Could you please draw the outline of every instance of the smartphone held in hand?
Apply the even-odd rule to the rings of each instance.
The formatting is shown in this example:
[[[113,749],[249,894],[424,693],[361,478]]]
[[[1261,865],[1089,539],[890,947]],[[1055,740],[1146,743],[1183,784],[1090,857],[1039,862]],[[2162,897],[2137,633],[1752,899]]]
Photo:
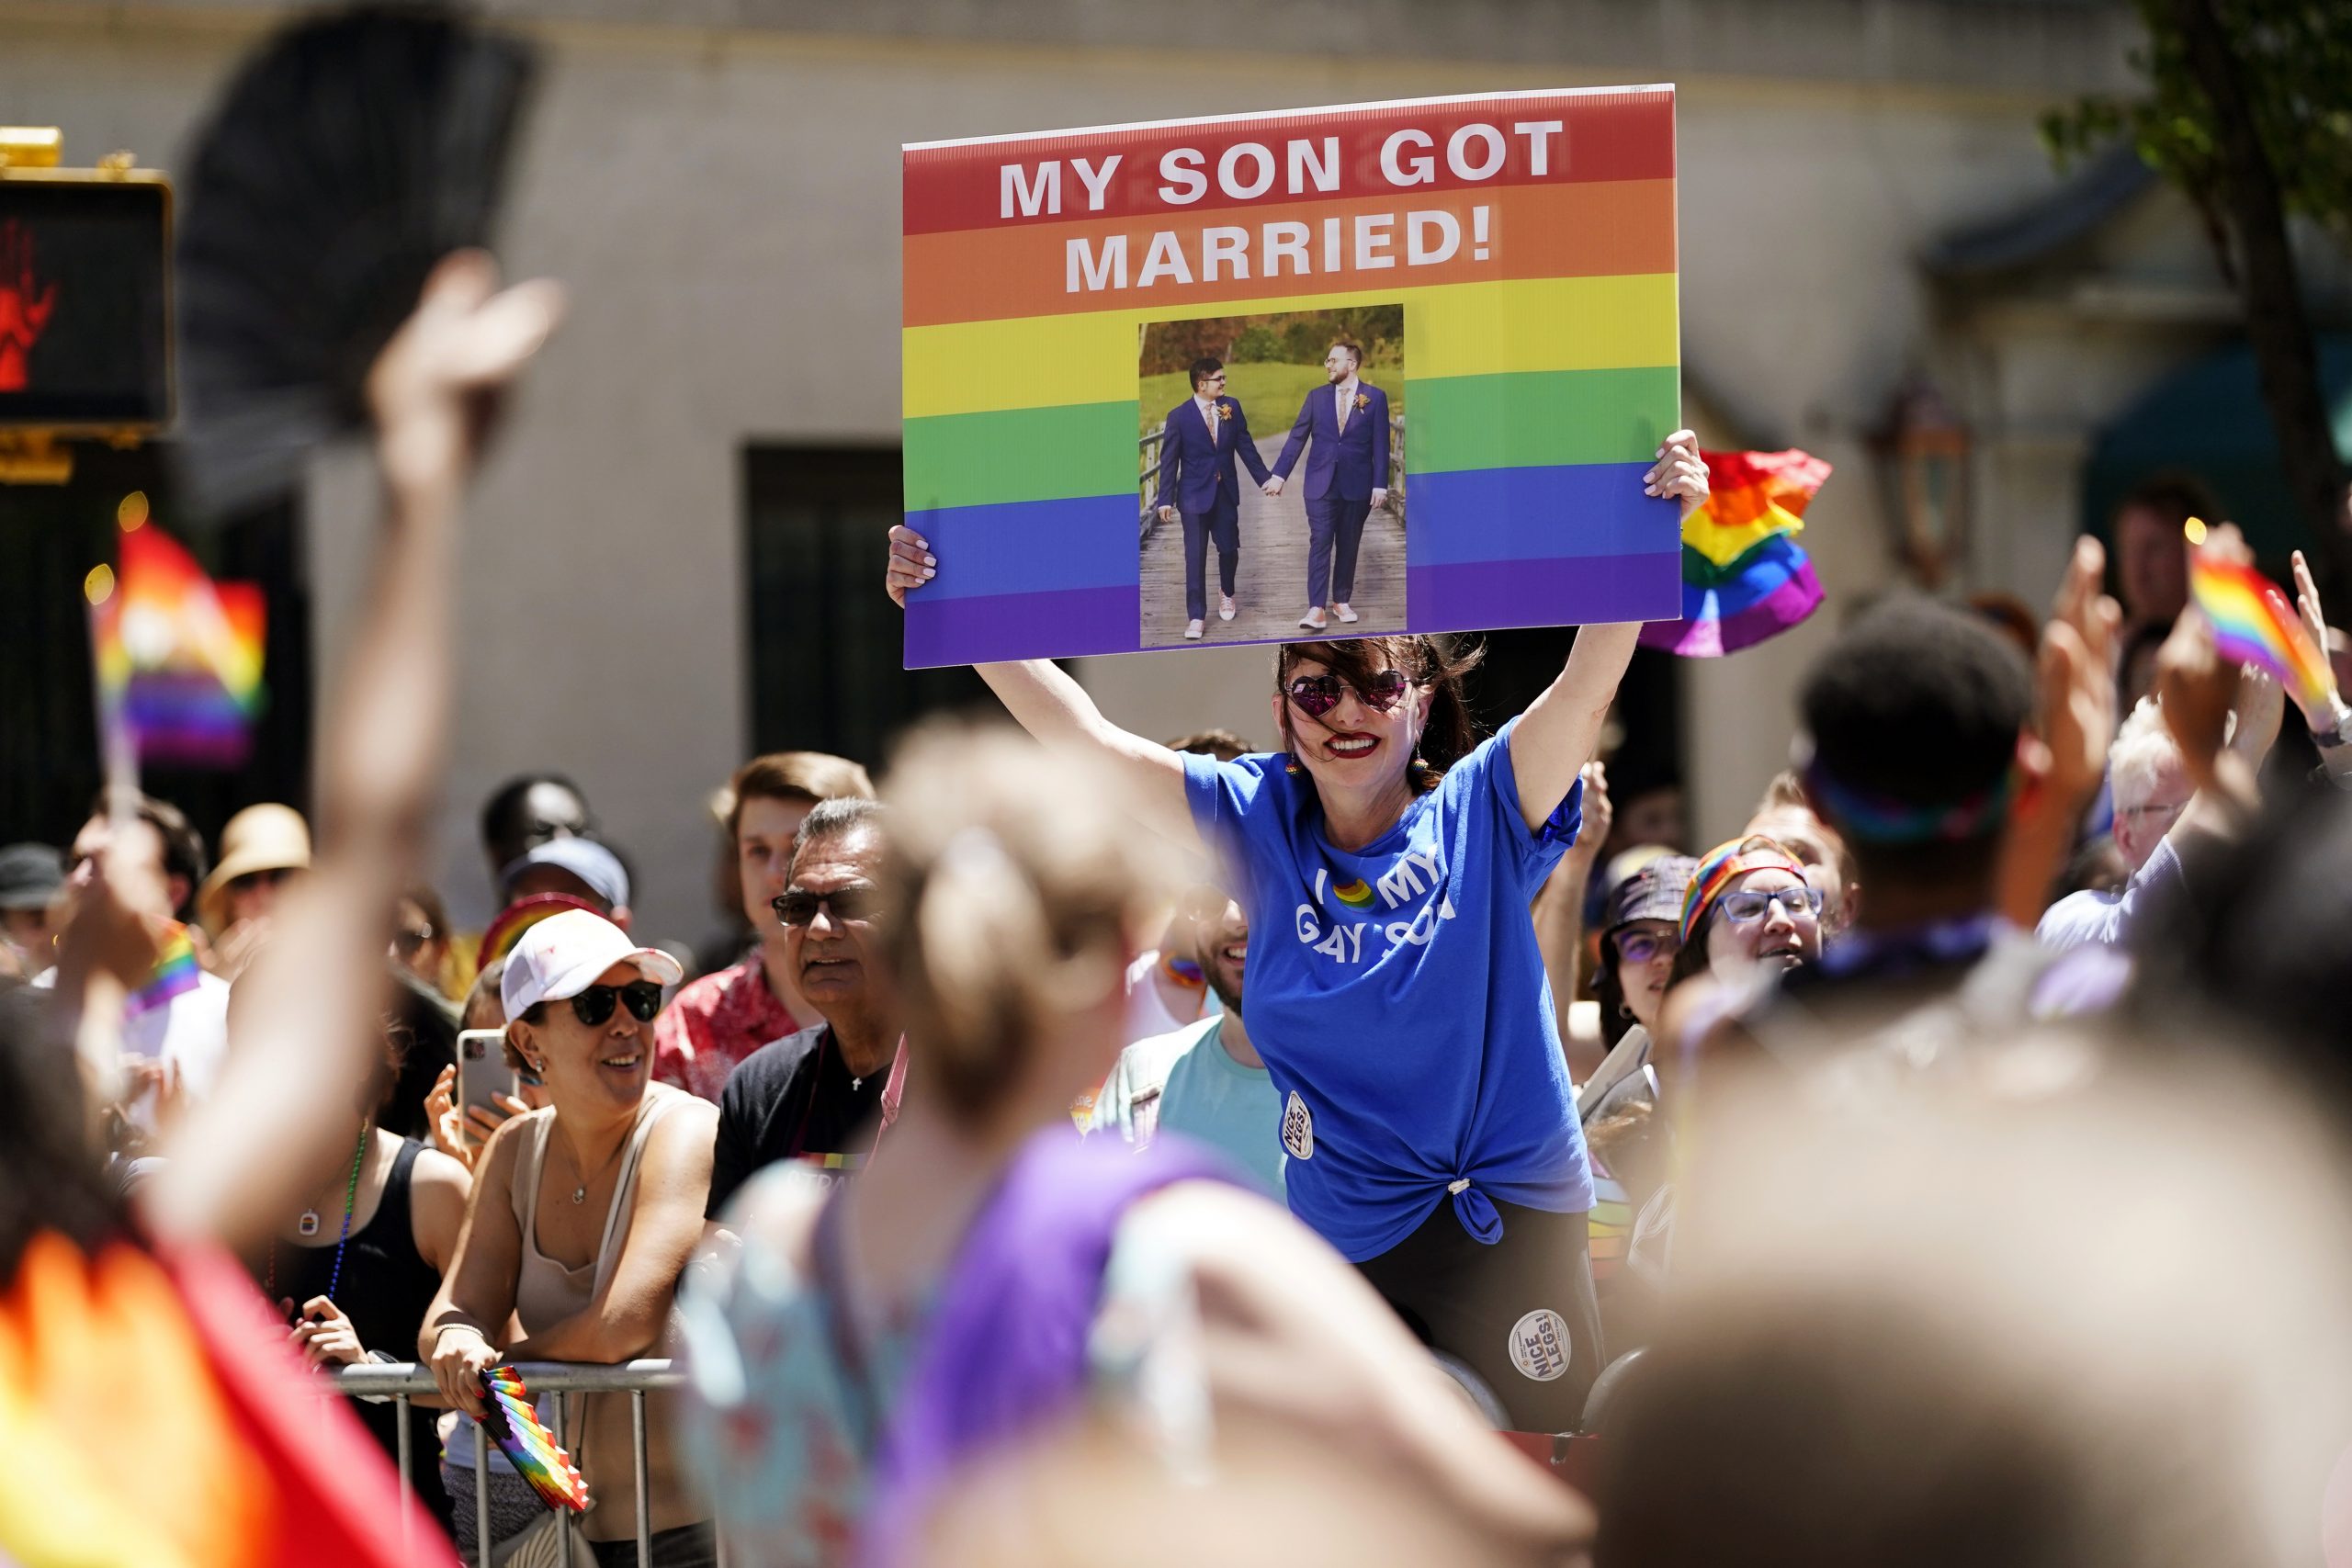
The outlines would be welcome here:
[[[457,1038],[459,1062],[458,1105],[461,1112],[479,1108],[493,1122],[503,1122],[509,1112],[497,1100],[519,1098],[518,1077],[506,1061],[503,1050],[503,1030],[463,1030]],[[469,1143],[480,1139],[473,1119],[460,1115],[461,1125]]]

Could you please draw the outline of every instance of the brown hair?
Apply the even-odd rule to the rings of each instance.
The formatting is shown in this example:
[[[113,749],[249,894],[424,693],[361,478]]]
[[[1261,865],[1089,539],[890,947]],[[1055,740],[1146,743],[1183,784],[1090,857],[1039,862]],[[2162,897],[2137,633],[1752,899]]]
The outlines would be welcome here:
[[[1344,349],[1349,352],[1355,366],[1361,367],[1363,356],[1363,351],[1361,344],[1351,339],[1341,337],[1333,339],[1330,347]]]
[[[1170,882],[1157,840],[1136,830],[1116,780],[1099,777],[1090,759],[1039,749],[1011,733],[941,721],[919,728],[895,757],[886,797],[892,822],[880,878],[885,906],[896,913],[881,927],[884,949],[903,1004],[919,1086],[955,1120],[968,1125],[983,1120],[1022,1077],[1026,1056],[1064,1015],[1099,1003],[1122,987],[1130,936],[1142,928]]]
[[[186,895],[173,911],[175,917],[186,913],[206,878],[209,868],[204,837],[175,805],[131,788],[121,793],[123,814],[146,823],[156,831],[161,841],[162,870],[166,880],[175,876],[186,880]],[[90,817],[113,816],[117,798],[111,791],[102,791],[90,807]]]
[[[1707,952],[1711,924],[1724,894],[1732,889],[1728,879],[1697,904],[1687,937],[1681,942],[1669,970],[1666,987],[1669,993],[1684,981],[1709,969]],[[1801,865],[1802,862],[1776,840],[1761,833],[1747,833],[1737,841],[1735,854],[1742,855],[1759,851],[1776,852],[1792,863]],[[1702,858],[1693,881],[1716,856],[1718,851],[1713,851]]]
[[[1476,734],[1464,693],[1464,676],[1483,660],[1484,646],[1425,635],[1400,635],[1340,640],[1284,643],[1277,650],[1274,665],[1275,690],[1283,698],[1282,740],[1286,752],[1295,752],[1295,714],[1285,691],[1294,671],[1301,660],[1313,660],[1361,693],[1380,670],[1397,669],[1430,694],[1416,758],[1426,769],[1425,783],[1430,784],[1476,745]]]
[[[1181,753],[1194,753],[1211,756],[1220,761],[1232,761],[1255,750],[1250,743],[1229,729],[1212,728],[1165,741],[1168,750]]]
[[[738,832],[743,803],[751,798],[769,798],[814,804],[833,798],[876,798],[876,791],[866,770],[857,762],[835,755],[811,751],[786,751],[761,755],[740,766],[725,788],[724,828],[730,841]]]
[[[2159,473],[2134,485],[2117,501],[2109,515],[2110,532],[2124,512],[2135,509],[2148,510],[2173,526],[2179,527],[2190,515],[2211,520],[2221,518],[2224,510],[2217,496],[2203,481],[2188,473],[2175,470]]]

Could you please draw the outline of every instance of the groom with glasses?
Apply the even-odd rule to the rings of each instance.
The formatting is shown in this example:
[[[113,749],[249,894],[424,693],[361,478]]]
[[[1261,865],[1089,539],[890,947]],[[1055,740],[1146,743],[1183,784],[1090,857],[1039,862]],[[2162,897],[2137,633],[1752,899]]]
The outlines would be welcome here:
[[[883,919],[876,882],[887,843],[887,813],[872,800],[851,797],[822,801],[808,813],[795,838],[786,887],[770,905],[786,931],[787,961],[800,993],[824,1021],[768,1043],[744,1059],[729,1077],[722,1093],[707,1219],[716,1223],[741,1186],[763,1167],[784,1160],[799,1160],[832,1175],[851,1175],[872,1156],[895,1115],[905,1070],[905,1047],[896,994],[880,966],[875,939]]]
[[[1218,614],[1220,621],[1233,621],[1238,554],[1238,489],[1234,466],[1237,456],[1262,487],[1271,476],[1251,435],[1240,402],[1225,395],[1226,376],[1220,361],[1205,357],[1194,361],[1189,370],[1193,397],[1169,412],[1163,424],[1158,491],[1158,516],[1163,524],[1182,518],[1188,641],[1204,637],[1206,613],[1204,577],[1206,546],[1213,538],[1217,548],[1221,592]]]

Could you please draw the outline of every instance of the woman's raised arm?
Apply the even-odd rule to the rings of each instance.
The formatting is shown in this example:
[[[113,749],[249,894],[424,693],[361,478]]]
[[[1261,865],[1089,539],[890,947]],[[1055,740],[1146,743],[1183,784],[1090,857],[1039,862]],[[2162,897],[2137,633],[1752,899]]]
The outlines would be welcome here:
[[[1539,828],[1566,796],[1583,764],[1591,757],[1609,707],[1630,660],[1639,635],[1640,623],[1611,623],[1581,626],[1562,673],[1527,707],[1510,739],[1510,755],[1523,817],[1531,829]],[[1685,518],[1705,502],[1709,492],[1707,470],[1694,434],[1685,429],[1669,436],[1644,480],[1645,494],[1679,498]]]
[[[1186,800],[1183,762],[1173,750],[1111,724],[1079,683],[1048,660],[979,664],[974,666],[1019,724],[1041,743],[1069,747],[1098,757],[1124,781],[1136,813],[1145,825],[1188,850],[1202,845]],[[887,588],[894,601],[904,606],[908,596],[937,574],[927,541],[902,525],[892,527]]]

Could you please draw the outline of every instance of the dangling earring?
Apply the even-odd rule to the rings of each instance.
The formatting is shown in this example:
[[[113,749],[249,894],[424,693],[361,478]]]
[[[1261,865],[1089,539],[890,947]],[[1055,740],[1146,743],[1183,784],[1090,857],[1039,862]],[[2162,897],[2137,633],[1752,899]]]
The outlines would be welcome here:
[[[1295,754],[1284,752],[1284,771],[1287,775],[1295,778],[1306,775],[1306,770]]]
[[[1425,793],[1433,786],[1430,770],[1421,757],[1417,752],[1408,762],[1408,779],[1415,793]]]

